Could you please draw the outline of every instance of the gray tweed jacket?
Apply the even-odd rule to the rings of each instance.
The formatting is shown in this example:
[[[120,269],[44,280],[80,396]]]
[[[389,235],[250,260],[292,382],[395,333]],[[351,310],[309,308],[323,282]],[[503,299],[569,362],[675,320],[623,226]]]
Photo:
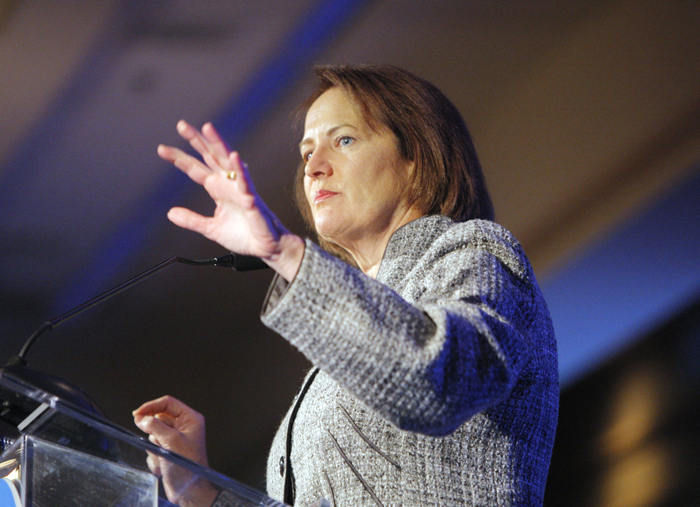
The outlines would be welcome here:
[[[275,279],[263,309],[262,321],[301,350],[318,367],[312,370],[274,440],[268,462],[267,488],[269,496],[303,507],[310,506],[323,497],[336,507],[375,506],[541,506],[555,432],[558,407],[558,383],[556,343],[548,311],[524,252],[510,233],[495,223],[479,220],[457,223],[444,216],[426,216],[399,228],[389,241],[376,281],[329,255],[309,240],[299,272],[291,284]]]

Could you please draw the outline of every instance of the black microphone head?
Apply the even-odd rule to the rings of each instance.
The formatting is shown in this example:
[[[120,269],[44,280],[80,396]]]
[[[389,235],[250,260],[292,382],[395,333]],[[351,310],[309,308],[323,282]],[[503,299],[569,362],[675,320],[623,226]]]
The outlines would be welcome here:
[[[249,271],[269,269],[268,265],[258,257],[238,254],[232,252],[230,254],[214,258],[212,262],[207,260],[207,262],[219,267],[228,267],[233,269],[236,271]],[[197,261],[198,263],[204,261]]]
[[[251,271],[256,270],[269,269],[269,266],[261,259],[259,257],[246,255],[232,254],[234,258],[233,261],[233,269],[237,271]]]

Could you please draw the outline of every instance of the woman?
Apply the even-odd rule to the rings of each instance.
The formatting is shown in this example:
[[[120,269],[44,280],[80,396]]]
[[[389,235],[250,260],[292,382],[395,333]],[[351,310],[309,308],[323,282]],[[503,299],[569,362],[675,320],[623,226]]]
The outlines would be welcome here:
[[[334,506],[386,505],[541,505],[554,436],[558,403],[556,346],[548,310],[520,245],[506,230],[492,222],[491,206],[469,134],[457,110],[435,87],[405,71],[390,67],[340,67],[318,67],[319,88],[309,100],[301,149],[302,161],[298,178],[302,210],[326,248],[358,267],[353,267],[286,230],[260,200],[237,153],[229,151],[209,123],[200,132],[181,121],[177,129],[203,157],[204,164],[174,148],[159,146],[159,156],[172,162],[205,188],[218,205],[213,217],[206,218],[184,209],[172,209],[168,216],[176,225],[196,231],[238,253],[259,256],[277,272],[262,312],[262,321],[300,349],[315,365],[275,437],[269,457],[267,481],[269,496],[305,507],[324,497]],[[203,418],[191,409],[167,396],[135,410],[136,424],[156,442],[205,464]]]

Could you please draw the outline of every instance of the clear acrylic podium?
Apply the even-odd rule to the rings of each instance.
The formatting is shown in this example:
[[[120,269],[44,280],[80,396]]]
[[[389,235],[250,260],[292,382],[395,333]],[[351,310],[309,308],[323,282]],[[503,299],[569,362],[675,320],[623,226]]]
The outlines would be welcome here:
[[[17,431],[12,435],[2,435],[4,451],[0,457],[0,507],[30,506],[45,507],[89,506],[94,507],[150,507],[176,505],[169,502],[159,484],[158,478],[150,473],[146,464],[147,453],[152,453],[166,459],[184,479],[184,483],[192,485],[204,480],[221,493],[214,505],[247,507],[252,506],[284,507],[285,505],[249,487],[175,454],[162,449],[147,440],[38,388],[5,371],[0,371],[0,392],[2,396],[4,416],[11,410],[21,415],[16,422]]]

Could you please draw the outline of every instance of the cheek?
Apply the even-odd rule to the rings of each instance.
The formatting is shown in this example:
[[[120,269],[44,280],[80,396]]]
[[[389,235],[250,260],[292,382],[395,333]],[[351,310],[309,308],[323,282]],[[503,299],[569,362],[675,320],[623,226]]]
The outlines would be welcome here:
[[[307,202],[311,207],[311,202],[310,189],[311,183],[310,179],[306,175],[303,180],[303,185],[305,197],[307,201]]]

